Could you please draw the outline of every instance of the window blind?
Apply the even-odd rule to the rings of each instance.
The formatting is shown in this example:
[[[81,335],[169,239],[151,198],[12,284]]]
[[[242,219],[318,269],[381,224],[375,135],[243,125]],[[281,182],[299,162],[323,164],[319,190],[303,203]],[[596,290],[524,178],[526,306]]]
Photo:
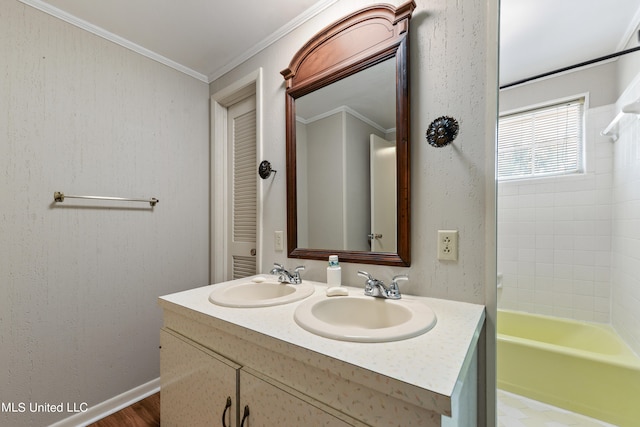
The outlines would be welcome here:
[[[498,178],[502,180],[563,174],[577,173],[583,171],[583,123],[584,97],[576,100],[503,116],[499,120],[498,143]]]

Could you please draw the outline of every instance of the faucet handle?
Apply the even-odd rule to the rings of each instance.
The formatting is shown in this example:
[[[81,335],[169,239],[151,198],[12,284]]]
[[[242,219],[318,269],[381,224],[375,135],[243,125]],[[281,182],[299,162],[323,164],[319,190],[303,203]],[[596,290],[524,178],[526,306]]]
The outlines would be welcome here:
[[[392,280],[391,284],[390,284],[388,293],[390,298],[396,299],[400,299],[401,295],[398,284],[399,281],[405,281],[409,280],[409,279],[408,275],[404,274],[400,274],[393,277]]]
[[[362,271],[358,271],[357,274],[362,277],[366,278],[368,280],[374,280],[374,279],[368,272]]]
[[[409,279],[408,275],[404,274],[400,274],[395,276],[392,278],[392,286],[394,283],[397,287],[397,282],[400,281],[408,281]]]
[[[282,265],[274,262],[273,267],[270,272],[270,274],[275,275],[280,274],[284,269]]]
[[[292,280],[294,284],[300,284],[302,281],[300,274],[301,271],[305,270],[305,266],[299,266],[294,269],[294,272],[292,276]]]
[[[358,271],[357,274],[362,277],[366,279],[365,283],[364,290],[365,295],[373,296],[373,293],[378,291],[374,289],[374,285],[375,285],[377,281],[376,280],[372,275],[367,272],[363,271]]]

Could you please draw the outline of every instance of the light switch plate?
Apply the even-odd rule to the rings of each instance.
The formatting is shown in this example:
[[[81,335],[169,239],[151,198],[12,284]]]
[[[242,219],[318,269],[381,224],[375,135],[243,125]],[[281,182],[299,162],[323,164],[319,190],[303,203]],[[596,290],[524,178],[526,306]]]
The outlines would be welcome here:
[[[284,241],[283,231],[275,231],[274,234],[274,250],[279,251],[283,251],[284,249],[284,244],[283,239]]]

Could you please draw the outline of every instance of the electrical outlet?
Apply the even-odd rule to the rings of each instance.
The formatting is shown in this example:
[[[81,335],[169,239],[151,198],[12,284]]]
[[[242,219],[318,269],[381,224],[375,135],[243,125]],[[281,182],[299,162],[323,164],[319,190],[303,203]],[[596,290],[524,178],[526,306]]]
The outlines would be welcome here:
[[[437,242],[438,258],[439,260],[443,260],[456,261],[458,258],[458,230],[438,230],[438,244]]]
[[[284,242],[283,231],[275,231],[274,234],[274,250],[279,251],[283,251],[284,249]]]

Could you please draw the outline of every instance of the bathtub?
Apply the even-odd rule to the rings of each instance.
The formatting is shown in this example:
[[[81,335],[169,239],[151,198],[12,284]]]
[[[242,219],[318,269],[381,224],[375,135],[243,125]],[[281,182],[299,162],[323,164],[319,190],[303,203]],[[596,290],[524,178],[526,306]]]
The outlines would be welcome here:
[[[498,388],[621,426],[640,426],[640,359],[627,347],[610,326],[504,310],[499,310],[497,325],[497,370]]]

